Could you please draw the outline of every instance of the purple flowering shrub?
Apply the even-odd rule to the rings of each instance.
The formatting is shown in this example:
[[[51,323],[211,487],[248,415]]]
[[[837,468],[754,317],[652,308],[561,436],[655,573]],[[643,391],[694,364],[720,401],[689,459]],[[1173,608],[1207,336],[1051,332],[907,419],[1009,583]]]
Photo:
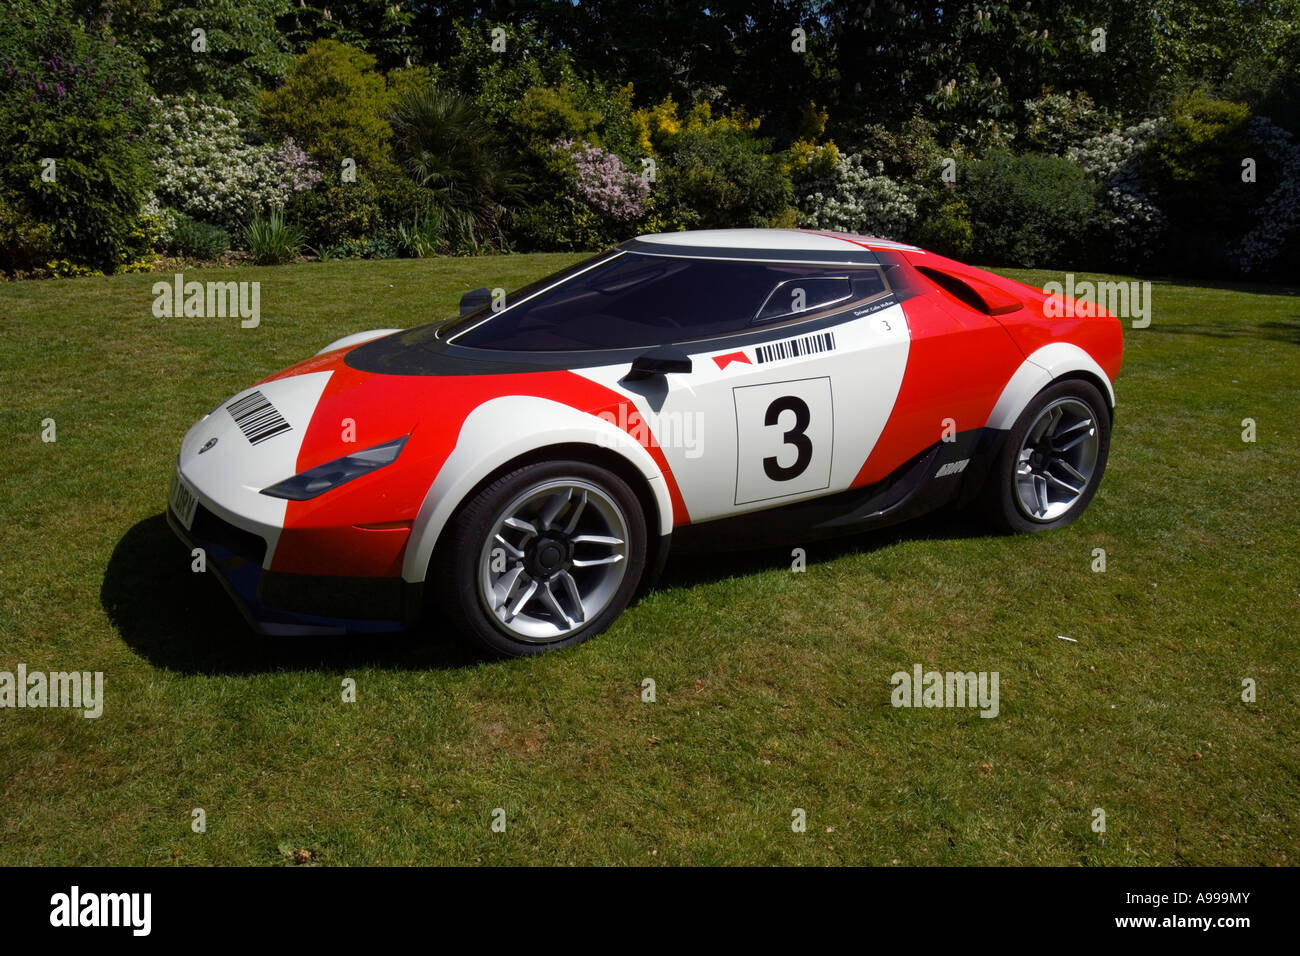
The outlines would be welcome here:
[[[567,158],[572,167],[571,184],[576,195],[597,211],[618,223],[630,223],[643,217],[647,211],[650,193],[648,184],[638,175],[630,170],[615,153],[593,145],[576,143],[572,139],[564,138],[554,143],[554,149]]]
[[[32,2],[23,12],[0,21],[0,150],[6,161],[0,165],[0,202],[48,225],[55,258],[109,272],[148,252],[139,224],[139,213],[151,177],[142,134],[149,118],[149,101],[138,56],[86,31],[51,2]]]
[[[280,172],[279,189],[282,195],[286,196],[299,191],[312,188],[321,181],[322,175],[314,159],[305,151],[296,145],[292,137],[288,137],[274,155],[274,160]]]

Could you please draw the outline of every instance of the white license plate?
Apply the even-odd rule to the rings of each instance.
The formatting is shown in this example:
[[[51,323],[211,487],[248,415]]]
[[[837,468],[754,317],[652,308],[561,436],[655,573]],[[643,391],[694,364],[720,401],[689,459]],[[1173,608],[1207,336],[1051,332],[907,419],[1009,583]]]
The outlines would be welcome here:
[[[169,506],[187,532],[191,528],[198,504],[197,496],[177,472],[172,479],[169,495]]]

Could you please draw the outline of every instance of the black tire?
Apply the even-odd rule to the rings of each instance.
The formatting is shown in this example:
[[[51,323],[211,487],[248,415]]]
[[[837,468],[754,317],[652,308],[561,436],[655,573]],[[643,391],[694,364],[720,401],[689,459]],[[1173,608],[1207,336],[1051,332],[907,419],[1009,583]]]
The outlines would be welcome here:
[[[646,567],[647,539],[645,519],[638,497],[619,476],[585,461],[565,460],[526,465],[494,479],[466,501],[451,520],[429,568],[430,593],[455,630],[499,656],[533,655],[578,644],[606,629],[634,597]],[[625,529],[625,555],[612,564],[622,564],[621,579],[613,581],[614,572],[572,563],[593,557],[586,548],[611,548],[607,545],[573,544],[574,539],[591,537],[581,525],[567,537],[562,526],[573,512],[562,509],[549,529],[544,528],[540,513],[531,523],[540,532],[530,537],[525,531],[511,545],[524,556],[517,558],[498,547],[487,548],[513,507],[533,495],[545,496],[545,502],[555,501],[549,488],[566,483],[573,487],[565,509],[575,508],[581,496],[580,521],[613,525],[613,530]],[[520,568],[503,604],[494,610],[489,605],[493,567]],[[575,598],[587,581],[600,599],[599,610],[577,619],[583,601]],[[530,584],[537,584],[536,599],[527,599],[522,611],[508,622],[502,619]],[[564,633],[524,636],[517,631],[523,626],[545,629],[548,625]],[[546,587],[559,602],[546,605],[539,589]],[[610,575],[609,581],[598,581],[600,574]],[[609,539],[621,537],[611,531]]]
[[[981,509],[994,526],[1003,531],[1014,533],[1026,533],[1057,528],[1070,524],[1082,514],[1094,496],[1102,478],[1108,458],[1111,432],[1111,417],[1106,399],[1092,383],[1079,379],[1068,379],[1048,386],[1034,397],[1009,431],[983,489],[980,503]],[[1072,502],[1057,501],[1041,514],[1032,513],[1020,491],[1022,480],[1033,485],[1033,478],[1018,475],[1019,459],[1027,437],[1049,409],[1061,409],[1060,415],[1064,420],[1067,410],[1074,412],[1082,405],[1090,412],[1096,435],[1095,450],[1089,437],[1082,438],[1092,452],[1092,466],[1082,490]],[[1059,472],[1065,479],[1078,483],[1069,472]],[[1044,451],[1033,450],[1030,455],[1052,457]],[[1075,428],[1086,432],[1081,424],[1076,423]],[[1074,432],[1065,440],[1073,440]],[[1062,491],[1063,498],[1070,494]]]

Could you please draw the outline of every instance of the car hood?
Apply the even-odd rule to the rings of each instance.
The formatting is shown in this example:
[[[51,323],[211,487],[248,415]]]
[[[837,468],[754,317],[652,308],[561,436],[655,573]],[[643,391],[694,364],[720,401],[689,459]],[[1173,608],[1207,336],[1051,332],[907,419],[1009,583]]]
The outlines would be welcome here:
[[[231,399],[208,418],[219,419],[222,432],[243,455],[244,485],[262,482],[258,490],[313,467],[398,438],[408,438],[396,462],[313,499],[288,502],[289,515],[295,522],[311,524],[311,511],[362,498],[358,520],[388,521],[414,518],[431,483],[456,446],[465,420],[479,405],[503,396],[535,396],[594,413],[614,406],[622,398],[594,382],[565,369],[540,369],[486,372],[476,367],[463,374],[421,375],[387,374],[359,369],[347,360],[352,349],[345,348],[310,358],[272,376]],[[294,436],[272,451],[280,435],[252,444],[229,409],[256,392],[281,411]],[[292,461],[286,460],[285,449],[294,449]]]

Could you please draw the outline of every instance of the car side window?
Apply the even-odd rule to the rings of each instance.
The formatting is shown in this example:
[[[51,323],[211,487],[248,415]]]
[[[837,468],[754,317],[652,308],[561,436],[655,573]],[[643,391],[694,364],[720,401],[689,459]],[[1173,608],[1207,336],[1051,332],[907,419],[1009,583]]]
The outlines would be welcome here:
[[[820,310],[850,299],[853,294],[852,280],[847,276],[825,276],[782,280],[771,292],[755,318],[755,323],[759,324],[797,316],[801,314]]]
[[[574,351],[639,348],[709,339],[752,330],[758,325],[797,322],[804,316],[836,308],[889,291],[879,267],[696,258],[628,252],[611,258],[520,301],[506,300],[506,309],[467,328],[450,333],[451,343],[476,348],[516,351]]]

